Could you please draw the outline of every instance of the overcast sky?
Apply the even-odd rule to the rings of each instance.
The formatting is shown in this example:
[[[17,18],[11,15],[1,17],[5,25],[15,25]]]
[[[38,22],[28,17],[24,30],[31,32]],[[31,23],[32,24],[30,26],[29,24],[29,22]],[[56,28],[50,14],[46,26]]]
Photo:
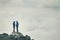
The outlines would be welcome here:
[[[27,34],[28,35],[32,37],[33,39],[38,40],[60,40],[60,0],[0,0],[0,33],[5,33],[3,32],[11,34],[12,32],[12,23],[14,20],[18,20],[20,24],[19,27],[19,31],[25,35]]]

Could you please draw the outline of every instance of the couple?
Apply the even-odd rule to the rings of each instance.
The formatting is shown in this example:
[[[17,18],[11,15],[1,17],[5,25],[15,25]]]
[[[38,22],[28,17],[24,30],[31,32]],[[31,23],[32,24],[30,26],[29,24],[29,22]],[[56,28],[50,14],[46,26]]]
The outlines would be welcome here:
[[[15,32],[15,28],[16,26],[16,30],[18,33],[18,28],[19,24],[18,21],[13,21],[13,32]]]

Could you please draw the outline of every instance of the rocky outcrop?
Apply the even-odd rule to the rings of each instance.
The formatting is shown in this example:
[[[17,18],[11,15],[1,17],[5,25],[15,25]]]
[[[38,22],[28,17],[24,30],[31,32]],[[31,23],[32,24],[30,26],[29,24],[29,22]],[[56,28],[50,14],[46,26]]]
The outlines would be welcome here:
[[[25,36],[21,33],[17,32],[19,33],[15,32],[11,32],[13,33],[9,35],[6,33],[0,34],[0,40],[31,40],[31,37],[27,35]]]

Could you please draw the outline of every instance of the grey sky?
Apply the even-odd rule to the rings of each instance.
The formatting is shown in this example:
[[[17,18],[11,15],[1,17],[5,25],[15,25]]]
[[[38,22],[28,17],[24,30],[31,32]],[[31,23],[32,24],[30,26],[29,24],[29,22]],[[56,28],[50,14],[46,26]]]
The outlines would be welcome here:
[[[60,0],[0,0],[0,6],[2,7],[6,7],[4,6],[9,7],[29,7],[38,8],[42,7],[55,8],[60,8],[60,4],[59,6],[60,2]]]
[[[29,35],[36,40],[60,40],[60,9],[58,10],[56,9],[60,8],[60,4],[59,6],[60,2],[60,0],[0,0],[0,33],[6,32],[10,34],[12,31],[12,21],[14,20],[18,20],[20,24],[19,27],[20,25],[19,30],[19,31],[23,33],[24,35],[28,34]]]

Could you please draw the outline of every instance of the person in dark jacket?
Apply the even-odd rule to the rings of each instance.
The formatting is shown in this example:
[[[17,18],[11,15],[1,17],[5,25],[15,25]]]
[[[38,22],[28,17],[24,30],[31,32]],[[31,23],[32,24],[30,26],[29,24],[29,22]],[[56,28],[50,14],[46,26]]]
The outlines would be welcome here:
[[[13,32],[15,32],[15,21],[13,21]]]
[[[18,28],[19,24],[17,20],[16,23],[16,29],[18,33]]]

